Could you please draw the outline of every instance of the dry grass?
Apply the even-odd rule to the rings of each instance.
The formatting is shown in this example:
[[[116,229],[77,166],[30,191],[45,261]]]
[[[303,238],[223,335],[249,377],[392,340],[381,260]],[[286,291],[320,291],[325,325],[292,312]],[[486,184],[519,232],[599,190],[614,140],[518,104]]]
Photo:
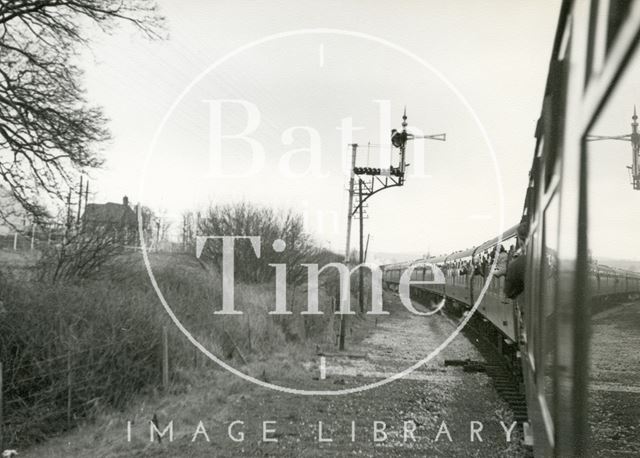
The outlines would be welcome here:
[[[112,261],[98,277],[76,283],[44,284],[0,275],[0,299],[5,305],[0,314],[0,357],[4,365],[5,383],[5,426],[10,435],[5,437],[4,446],[19,447],[48,438],[102,412],[123,408],[139,396],[152,396],[161,381],[161,338],[163,325],[168,327],[172,380],[176,389],[196,383],[191,373],[194,365],[202,365],[202,357],[198,357],[195,349],[170,322],[151,286],[139,254],[129,254]],[[210,351],[233,364],[247,364],[244,370],[258,377],[278,366],[287,371],[300,366],[291,363],[297,358],[304,358],[318,346],[332,345],[334,338],[334,317],[330,312],[316,318],[299,315],[301,304],[306,304],[306,291],[290,291],[288,301],[296,313],[286,317],[267,315],[274,303],[273,285],[237,285],[236,290],[236,308],[245,312],[243,316],[220,316],[212,313],[220,304],[220,278],[205,269],[191,255],[155,255],[151,259],[153,270],[164,296],[178,317]],[[72,419],[66,422],[69,381],[68,362],[71,361]],[[239,388],[234,381],[222,386],[219,396],[223,398]],[[321,307],[328,311],[332,305],[324,293],[320,297]]]

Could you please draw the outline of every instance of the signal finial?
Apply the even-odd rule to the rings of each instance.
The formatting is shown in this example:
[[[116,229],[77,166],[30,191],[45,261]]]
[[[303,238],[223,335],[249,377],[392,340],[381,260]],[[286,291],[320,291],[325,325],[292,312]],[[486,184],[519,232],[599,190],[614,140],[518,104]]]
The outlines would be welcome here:
[[[636,106],[634,103],[634,112],[632,117],[633,121],[636,121],[638,118],[636,111]]]
[[[402,118],[403,120],[402,124],[403,130],[406,130],[407,125],[408,125],[406,121],[407,119],[406,110],[406,106],[405,104],[403,116]]]

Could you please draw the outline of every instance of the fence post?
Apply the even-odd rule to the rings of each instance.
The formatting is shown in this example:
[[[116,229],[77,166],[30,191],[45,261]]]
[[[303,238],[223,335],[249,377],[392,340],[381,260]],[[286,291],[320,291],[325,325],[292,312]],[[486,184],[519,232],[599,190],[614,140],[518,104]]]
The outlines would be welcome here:
[[[3,371],[2,362],[0,362],[0,451],[4,450],[3,445],[3,424],[4,420],[3,415]]]
[[[71,353],[69,350],[67,353],[67,427],[70,428],[71,426],[71,414],[72,392],[72,383],[71,360]]]
[[[164,389],[167,390],[169,383],[169,363],[168,340],[168,331],[166,326],[163,326],[162,331],[162,384]]]
[[[14,233],[13,250],[16,251],[17,249],[17,239],[18,235],[17,231],[15,232]]]
[[[33,251],[34,249],[35,230],[35,224],[36,223],[32,224],[31,238],[30,251]]]
[[[247,334],[248,344],[248,348],[250,352],[252,351],[251,332],[251,326],[249,314],[248,312],[246,316],[247,317],[246,322],[247,320]]]

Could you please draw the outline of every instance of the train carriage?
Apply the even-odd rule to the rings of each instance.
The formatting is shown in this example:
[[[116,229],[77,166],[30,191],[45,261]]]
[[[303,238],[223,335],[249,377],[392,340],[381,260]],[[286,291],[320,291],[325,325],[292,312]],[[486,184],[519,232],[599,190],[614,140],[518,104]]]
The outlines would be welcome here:
[[[510,228],[502,234],[475,247],[442,256],[423,259],[410,263],[402,263],[384,266],[384,276],[385,286],[392,290],[397,291],[401,275],[407,268],[412,267],[413,272],[410,278],[412,282],[424,280],[432,280],[433,274],[425,278],[420,272],[431,271],[431,265],[439,268],[444,274],[445,284],[432,283],[428,284],[412,284],[410,290],[412,298],[423,298],[425,292],[451,300],[458,306],[466,310],[471,309],[482,291],[487,277],[492,266],[486,262],[484,266],[485,272],[480,273],[481,267],[476,260],[495,252],[499,245],[516,247],[517,225]],[[513,302],[504,295],[504,277],[498,278],[494,276],[488,284],[477,312],[494,325],[497,330],[511,343],[516,342],[516,322]]]
[[[637,50],[640,37],[640,1],[567,0],[562,3],[540,118],[535,131],[536,142],[520,228],[523,240],[518,249],[524,257],[524,290],[514,301],[504,297],[505,278],[492,278],[477,311],[500,335],[516,344],[526,393],[531,438],[536,456],[603,456],[640,453],[640,428],[636,427],[640,412],[640,359],[637,350],[640,340],[640,273],[598,261],[592,250],[604,252],[626,236],[628,252],[639,253],[637,209],[640,203],[640,134],[634,108],[631,134],[614,137],[593,134],[620,97],[615,94],[637,94],[640,77],[640,57]],[[477,257],[495,251],[497,243],[511,244],[519,227],[515,227],[473,249],[419,261],[440,267],[446,275],[443,285],[412,285],[412,295],[427,291],[470,308],[485,284],[485,277],[477,274]],[[609,159],[588,142],[603,139],[626,140],[632,144],[631,186],[620,190],[602,177]],[[384,266],[386,285],[395,290],[407,264]],[[635,207],[625,212],[615,211],[623,194]]]

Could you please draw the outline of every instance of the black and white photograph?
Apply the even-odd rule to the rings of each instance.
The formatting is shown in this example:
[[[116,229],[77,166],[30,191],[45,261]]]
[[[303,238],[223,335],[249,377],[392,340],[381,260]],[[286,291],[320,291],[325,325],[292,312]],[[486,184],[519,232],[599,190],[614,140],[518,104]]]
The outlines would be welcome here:
[[[640,451],[640,0],[37,0],[0,0],[0,454],[1,458],[138,457],[633,457]]]

